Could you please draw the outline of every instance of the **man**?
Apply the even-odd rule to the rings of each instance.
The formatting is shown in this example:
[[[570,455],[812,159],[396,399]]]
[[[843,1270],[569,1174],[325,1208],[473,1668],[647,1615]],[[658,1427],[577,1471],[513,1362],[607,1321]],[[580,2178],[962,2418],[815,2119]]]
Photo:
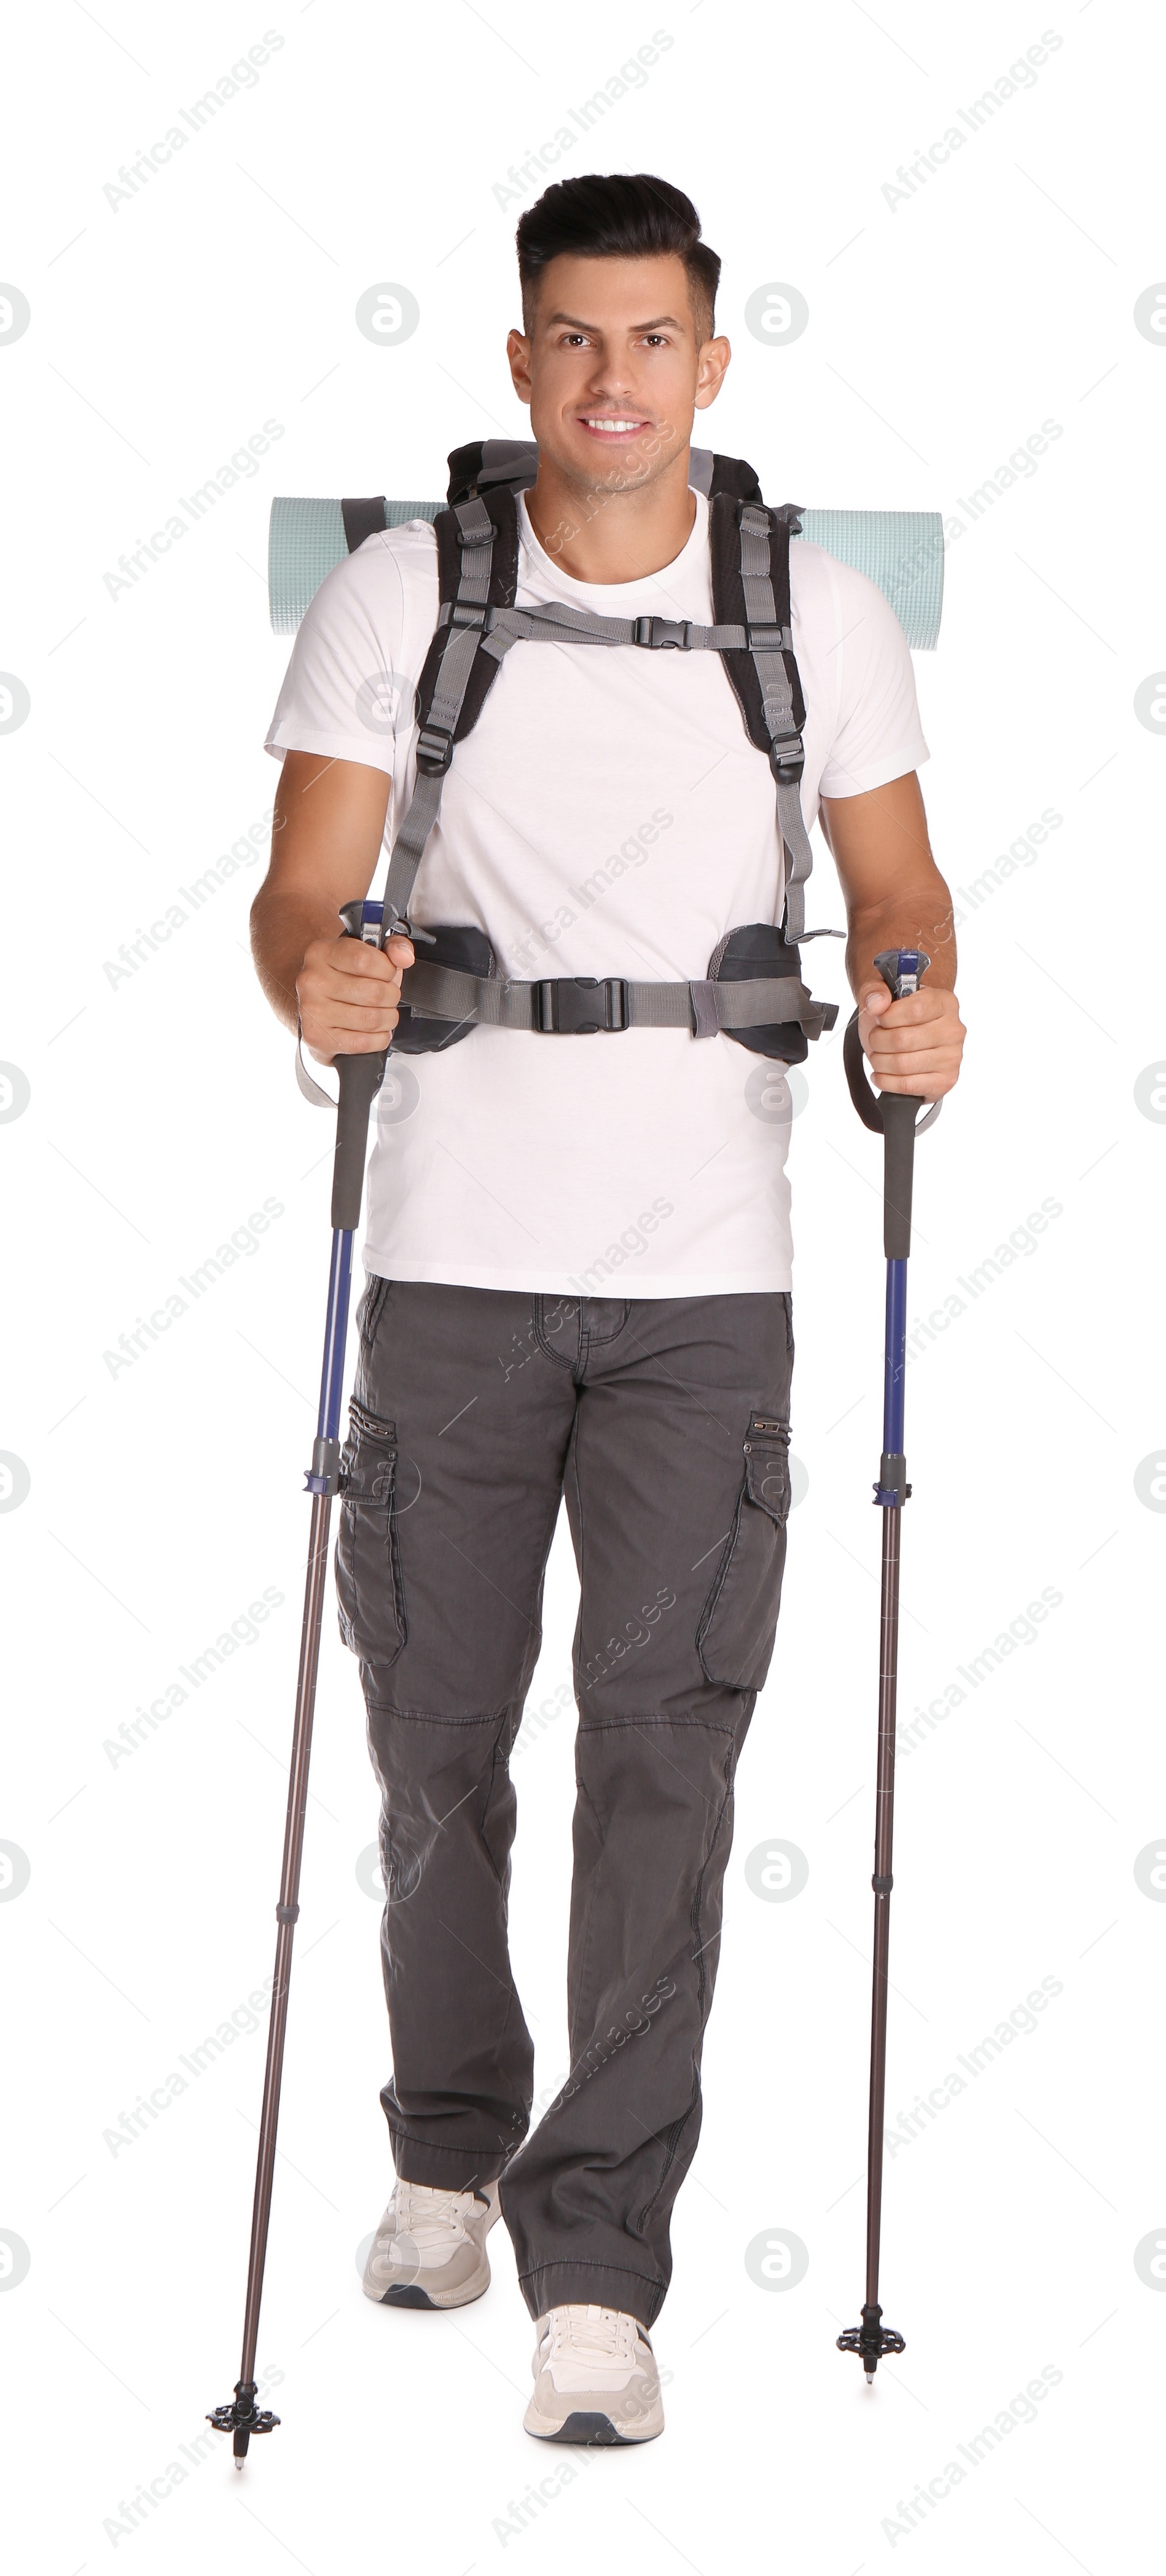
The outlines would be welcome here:
[[[780,1125],[754,1114],[760,1060],[722,1031],[630,1026],[610,1041],[479,1026],[434,1053],[391,1060],[370,1174],[365,1290],[337,1564],[342,1630],[359,1657],[372,1757],[382,1792],[383,1956],[394,2070],[382,2093],[398,2181],[370,2254],[364,2288],[382,2303],[455,2308],[487,2287],[486,2232],[505,2218],[537,2338],[528,2430],[549,2440],[640,2441],[663,2429],[650,2329],[669,2285],[669,2213],[698,2141],[700,2048],[713,1988],[736,1764],[772,1651],[785,1549],[792,1344],[788,1204]],[[452,764],[418,879],[413,925],[470,924],[489,935],[500,976],[703,978],[728,930],[783,920],[783,853],[769,764],[748,737],[718,651],[632,652],[556,640],[516,642]],[[590,612],[712,622],[707,501],[688,484],[692,416],[714,403],[731,356],[713,321],[719,266],[686,196],[658,179],[617,176],[554,185],[517,228],[524,325],[507,342],[513,381],[538,441],[538,479],[520,501],[517,606],[562,599]],[[272,1005],[318,1060],[383,1049],[393,1034],[412,941],[395,935],[382,950],[337,936],[337,908],[369,889],[385,829],[406,806],[416,770],[413,693],[438,617],[435,534],[421,521],[371,538],[326,578],[301,627],[268,742],[283,760],[270,871],[252,912],[256,965]],[[949,892],[931,857],[915,767],[925,756],[906,641],[879,591],[810,544],[791,547],[793,643],[806,704],[803,816],[820,815],[847,901],[847,967],[879,1086],[936,1099],[956,1081],[961,1049]],[[570,2076],[531,2135],[533,2052],[507,1958],[506,1913],[515,1806],[507,1765],[539,1647],[543,1571],[564,1492],[582,1587],[574,1656],[579,1718],[569,1965]],[[872,959],[898,945],[926,947],[932,966],[917,996],[892,1001]]]

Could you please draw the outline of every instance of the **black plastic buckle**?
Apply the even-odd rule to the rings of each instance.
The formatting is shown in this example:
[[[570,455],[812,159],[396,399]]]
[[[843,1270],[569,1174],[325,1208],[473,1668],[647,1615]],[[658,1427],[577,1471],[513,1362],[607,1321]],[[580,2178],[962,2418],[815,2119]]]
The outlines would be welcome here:
[[[447,729],[427,723],[420,729],[417,746],[417,767],[427,776],[442,775],[450,768],[453,752],[453,735]]]
[[[544,980],[535,987],[535,1028],[543,1033],[584,1034],[621,1031],[627,1027],[629,1015],[626,980],[618,977],[603,978],[577,977]],[[602,1006],[594,997],[603,995]]]
[[[644,615],[633,620],[633,635],[636,645],[654,649],[691,649],[692,621],[672,621],[659,616]]]
[[[804,746],[800,734],[771,741],[769,757],[771,772],[776,782],[783,785],[797,784],[801,780],[804,769]],[[793,746],[787,750],[782,746],[787,743]]]

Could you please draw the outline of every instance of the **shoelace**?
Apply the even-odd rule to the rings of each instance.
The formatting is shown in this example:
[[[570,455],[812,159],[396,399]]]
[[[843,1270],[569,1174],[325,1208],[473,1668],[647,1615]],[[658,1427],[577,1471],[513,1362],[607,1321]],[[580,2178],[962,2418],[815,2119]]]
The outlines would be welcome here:
[[[562,2306],[551,2311],[543,2339],[542,2356],[545,2364],[566,2356],[589,2362],[610,2360],[629,2365],[636,2361],[640,2329],[636,2319],[630,2315],[595,2306],[585,2308]]]
[[[479,2206],[473,2193],[441,2192],[435,2187],[413,2184],[399,2179],[394,2194],[397,2233],[410,2236],[417,2243],[437,2243],[451,2227],[460,2228]]]

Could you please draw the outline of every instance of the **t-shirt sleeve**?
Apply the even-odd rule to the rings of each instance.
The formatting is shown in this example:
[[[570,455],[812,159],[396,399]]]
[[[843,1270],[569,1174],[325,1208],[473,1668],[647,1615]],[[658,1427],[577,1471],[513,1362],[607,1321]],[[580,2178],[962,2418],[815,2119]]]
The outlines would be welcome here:
[[[839,675],[836,723],[820,781],[821,796],[840,798],[869,791],[917,768],[930,757],[920,721],[911,653],[901,625],[881,590],[861,573],[830,558],[830,575],[835,611]]]
[[[328,572],[300,624],[264,747],[277,758],[291,748],[372,766],[392,775],[401,737],[412,728],[414,684],[406,676],[420,641],[422,657],[428,637],[422,620],[428,607],[430,628],[436,615],[436,558],[431,529],[394,531],[397,545],[374,537]]]

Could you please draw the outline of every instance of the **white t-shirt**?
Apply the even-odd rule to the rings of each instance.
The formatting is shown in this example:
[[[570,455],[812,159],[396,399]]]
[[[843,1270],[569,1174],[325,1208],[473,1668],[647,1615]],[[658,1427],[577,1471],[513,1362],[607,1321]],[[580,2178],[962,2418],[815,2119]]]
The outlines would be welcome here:
[[[368,1180],[365,1266],[383,1276],[494,1288],[636,1298],[788,1289],[792,1281],[785,1123],[774,1117],[774,1065],[722,1034],[698,1042],[682,1029],[568,1036],[477,1028],[442,1053],[389,1059]],[[501,973],[525,980],[564,975],[699,980],[726,930],[781,919],[782,859],[769,763],[750,742],[718,654],[519,641],[508,651],[475,728],[456,749],[410,911],[419,925],[476,924],[490,936]],[[415,781],[413,693],[437,618],[435,533],[421,521],[371,537],[327,575],[301,623],[266,745],[278,757],[291,748],[382,768],[391,778],[389,838]],[[896,617],[876,586],[811,543],[791,545],[792,635],[807,708],[802,805],[809,826],[820,800],[872,790],[925,761],[910,654]],[[558,598],[619,618],[650,612],[709,624],[713,617],[706,499],[698,495],[692,536],[671,566],[630,584],[587,584],[566,576],[539,546],[520,500],[518,604]],[[805,951],[807,972],[821,960],[821,991],[837,994],[839,951],[832,942]]]

